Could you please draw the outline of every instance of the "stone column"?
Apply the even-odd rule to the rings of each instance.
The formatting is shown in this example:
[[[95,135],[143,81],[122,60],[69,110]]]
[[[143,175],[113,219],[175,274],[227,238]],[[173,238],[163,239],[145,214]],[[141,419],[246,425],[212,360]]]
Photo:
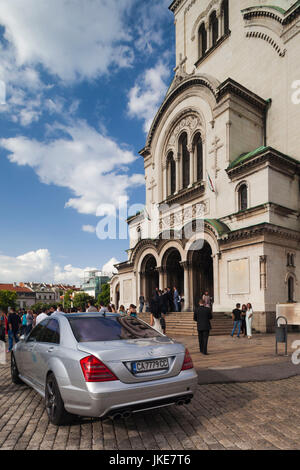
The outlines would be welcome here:
[[[206,51],[208,51],[211,47],[212,44],[211,35],[210,23],[208,19],[205,23],[205,27],[207,34],[207,47]]]
[[[178,154],[176,160],[175,159],[176,165],[176,193],[178,193],[180,191],[181,187],[181,180],[180,163],[181,161],[180,154]]]
[[[164,165],[163,168],[163,200],[166,200],[168,196],[169,192],[168,185],[168,170],[167,165]]]
[[[159,289],[162,290],[165,288],[164,281],[164,272],[165,272],[163,267],[161,266],[157,268],[158,274],[159,272]]]
[[[181,266],[183,267],[184,271],[184,311],[187,312],[192,311],[191,306],[190,291],[191,293],[190,284],[190,265],[186,260],[185,262],[181,262]]]
[[[190,181],[189,186],[191,186],[195,183],[194,170],[195,151],[195,148],[192,147],[194,146],[191,146],[187,149],[189,150],[190,160]]]

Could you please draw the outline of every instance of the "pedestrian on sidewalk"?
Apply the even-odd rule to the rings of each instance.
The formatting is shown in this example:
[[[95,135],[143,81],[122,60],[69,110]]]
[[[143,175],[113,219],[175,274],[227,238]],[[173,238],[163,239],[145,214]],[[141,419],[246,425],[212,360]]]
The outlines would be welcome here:
[[[15,339],[15,343],[19,343],[19,339],[18,335],[21,322],[20,318],[17,314],[13,308],[12,307],[8,316],[8,339],[9,343],[8,350],[7,352],[11,352],[13,348],[13,342]]]
[[[241,332],[242,332],[244,337],[248,336],[247,335],[246,322],[246,317],[247,307],[245,304],[242,306],[241,313]]]
[[[200,352],[204,355],[208,355],[207,349],[208,345],[209,334],[211,329],[211,325],[210,321],[213,318],[211,309],[205,306],[203,298],[199,302],[199,306],[196,307],[194,314],[194,319],[197,323],[198,335]]]
[[[253,309],[251,303],[248,303],[247,305],[246,318],[246,326],[248,339],[252,339],[252,329],[253,313]]]
[[[234,322],[234,326],[231,335],[232,338],[233,337],[236,329],[237,327],[238,329],[237,337],[240,338],[241,326],[241,312],[240,307],[242,306],[238,303],[232,313],[232,318]]]
[[[161,297],[163,296],[158,297],[156,292],[151,300],[150,305],[151,316],[150,319],[150,326],[152,327],[160,333],[162,334],[163,332],[161,324],[161,308],[160,297],[163,298]]]
[[[141,294],[139,298],[139,312],[140,314],[143,313],[145,303],[145,299],[143,294]]]
[[[137,318],[137,307],[133,304],[131,304],[129,308],[129,316],[135,318]]]
[[[121,305],[119,309],[119,314],[122,315],[126,315],[126,311],[124,305]]]
[[[27,323],[27,314],[25,311],[22,316],[22,320],[21,333],[22,335],[26,335]]]
[[[33,325],[33,323],[34,319],[33,314],[31,310],[29,310],[27,311],[26,320],[26,337],[31,332]]]
[[[5,342],[6,326],[6,319],[5,314],[2,310],[0,313],[0,341],[1,341]]]

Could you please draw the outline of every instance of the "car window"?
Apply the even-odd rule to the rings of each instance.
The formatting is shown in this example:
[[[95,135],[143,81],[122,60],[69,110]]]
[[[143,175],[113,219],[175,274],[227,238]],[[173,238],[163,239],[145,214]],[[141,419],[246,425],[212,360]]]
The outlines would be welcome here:
[[[149,338],[161,336],[161,334],[136,318],[132,317],[102,317],[90,317],[68,318],[68,319],[77,342],[89,342],[108,341],[132,339]]]
[[[40,341],[44,343],[50,343],[59,344],[60,340],[60,334],[59,323],[57,320],[51,319],[48,323],[46,327],[45,327]]]
[[[35,341],[40,342],[46,326],[49,320],[45,320],[41,322],[31,331],[31,332],[27,338],[26,342],[33,342]]]

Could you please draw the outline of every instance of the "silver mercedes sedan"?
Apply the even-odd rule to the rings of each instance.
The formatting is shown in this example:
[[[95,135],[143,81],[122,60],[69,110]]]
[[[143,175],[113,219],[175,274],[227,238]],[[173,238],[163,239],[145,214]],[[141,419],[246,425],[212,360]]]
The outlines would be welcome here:
[[[58,425],[69,423],[74,416],[124,418],[128,417],[135,412],[175,404],[180,405],[190,403],[197,384],[197,375],[188,351],[183,345],[161,334],[139,319],[132,317],[108,314],[91,313],[69,314],[57,313],[39,323],[26,338],[22,338],[20,342],[14,346],[11,356],[11,373],[13,383],[25,383],[33,388],[44,397],[46,409],[51,423]]]

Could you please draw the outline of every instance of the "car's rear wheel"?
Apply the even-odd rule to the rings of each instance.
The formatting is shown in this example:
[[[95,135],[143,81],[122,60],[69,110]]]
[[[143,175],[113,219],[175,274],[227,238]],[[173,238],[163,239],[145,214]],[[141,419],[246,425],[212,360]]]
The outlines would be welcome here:
[[[69,424],[75,417],[69,413],[65,410],[64,405],[59,389],[57,382],[53,373],[50,373],[47,378],[46,382],[45,399],[45,403],[48,416],[51,423],[55,425],[60,425]]]
[[[23,383],[19,376],[19,372],[14,355],[15,354],[11,353],[11,378],[13,383],[18,385]]]

